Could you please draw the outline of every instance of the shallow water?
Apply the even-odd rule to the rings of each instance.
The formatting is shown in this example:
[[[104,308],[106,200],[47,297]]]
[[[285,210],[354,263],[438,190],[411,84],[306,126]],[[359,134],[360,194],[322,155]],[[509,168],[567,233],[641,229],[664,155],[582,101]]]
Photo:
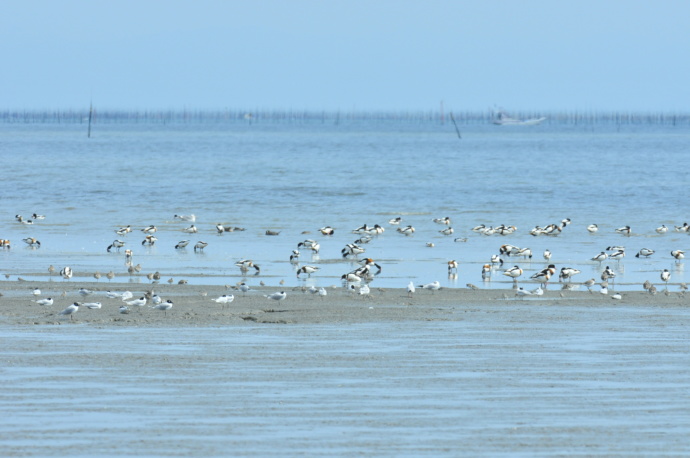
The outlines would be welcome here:
[[[689,316],[685,308],[629,307],[538,306],[534,302],[522,304],[455,308],[452,321],[323,325],[258,326],[251,324],[220,328],[97,328],[82,326],[3,328],[3,393],[0,399],[0,410],[13,414],[0,416],[1,446],[6,456],[93,455],[235,455],[372,454],[388,456],[481,454],[542,455],[601,454],[686,455],[690,400],[687,394],[690,360],[685,329]]]
[[[94,271],[114,271],[120,278],[128,276],[122,253],[105,253],[115,238],[123,239],[144,273],[159,271],[166,277],[185,278],[191,283],[231,284],[243,278],[235,262],[249,257],[262,267],[261,278],[270,285],[284,279],[288,287],[300,283],[287,257],[306,238],[317,239],[323,247],[317,257],[302,249],[301,262],[320,265],[321,271],[310,281],[318,285],[333,285],[357,264],[341,258],[341,249],[359,237],[350,231],[363,224],[381,224],[387,230],[364,248],[384,268],[374,284],[385,287],[404,287],[410,279],[421,284],[439,279],[445,287],[464,287],[467,282],[488,288],[509,288],[512,282],[497,270],[490,281],[482,282],[481,267],[505,243],[533,249],[533,260],[504,259],[509,266],[519,264],[525,271],[522,282],[546,265],[540,254],[548,248],[558,269],[567,265],[583,271],[575,280],[598,279],[604,266],[588,260],[610,245],[625,245],[628,254],[622,262],[608,262],[617,274],[617,289],[637,289],[645,279],[660,284],[659,272],[668,267],[674,284],[686,281],[684,266],[673,261],[670,250],[687,248],[688,234],[672,232],[688,219],[678,191],[688,184],[688,175],[676,172],[690,166],[686,148],[690,135],[685,127],[649,125],[615,126],[611,125],[579,126],[554,123],[525,128],[476,125],[462,126],[463,138],[459,140],[450,126],[431,122],[405,123],[392,120],[365,124],[353,122],[333,125],[315,121],[302,123],[97,124],[88,140],[82,124],[0,124],[4,170],[0,188],[6,211],[0,222],[0,238],[12,239],[13,249],[0,252],[3,272],[30,280],[47,274],[48,265],[73,267],[76,278],[89,279]],[[527,233],[534,227],[559,222],[566,217],[573,221],[558,237],[533,237]],[[518,226],[518,232],[509,236],[481,236],[469,230],[477,224]],[[417,229],[413,236],[402,236],[387,221],[397,215]],[[173,215],[194,213],[199,233],[189,236],[181,231],[190,224],[173,220]],[[151,224],[158,226],[156,246],[143,247],[140,229]],[[451,216],[455,233],[445,237],[431,218]],[[35,211],[48,217],[29,227],[14,221],[15,213],[27,217]],[[218,236],[214,227],[218,222],[247,229]],[[445,263],[452,258],[460,262],[458,277],[448,277]],[[643,246],[658,251],[650,259],[634,259],[634,255]],[[31,236],[43,242],[39,250],[26,247],[21,239]],[[316,231],[327,224],[336,228],[335,236],[325,237]],[[631,237],[619,236],[613,229],[627,225],[634,229]],[[120,238],[113,230],[129,224],[136,230]],[[204,252],[195,252],[191,247],[198,239],[210,243]],[[175,243],[186,238],[193,241],[186,250],[174,250]],[[661,237],[653,230],[664,223],[672,230]],[[601,229],[593,236],[584,228],[593,222]],[[266,229],[281,231],[278,237],[265,236]],[[468,237],[467,243],[453,243],[455,237]]]

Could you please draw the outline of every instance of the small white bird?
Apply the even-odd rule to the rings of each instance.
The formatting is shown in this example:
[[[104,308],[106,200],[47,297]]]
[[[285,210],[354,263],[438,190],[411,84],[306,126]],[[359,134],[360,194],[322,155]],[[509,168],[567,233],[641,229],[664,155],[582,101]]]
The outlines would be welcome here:
[[[612,295],[611,294],[611,298],[615,300],[621,300],[622,298],[621,294],[617,293]]]
[[[54,302],[52,298],[48,297],[49,298],[46,298],[34,301],[36,303],[39,305],[44,306],[49,306],[53,305],[53,301]]]
[[[250,290],[250,288],[246,283],[242,282],[239,286],[239,290],[244,294]]]
[[[190,240],[182,240],[177,243],[174,248],[176,249],[180,249],[184,248],[189,244]]]
[[[157,294],[153,294],[150,299],[153,305],[157,305],[163,302],[161,297]]]
[[[661,226],[656,228],[655,231],[660,234],[663,234],[667,232],[668,230],[668,228],[664,225],[662,224]]]
[[[672,252],[671,250],[671,254],[677,261],[681,261],[683,258],[684,260],[684,251],[682,250],[673,250]]]
[[[407,287],[408,297],[412,297],[412,296],[415,292],[415,286],[413,282],[411,281],[410,281]]]
[[[444,229],[439,231],[442,234],[447,236],[452,235],[454,231],[452,227],[448,227]]]
[[[82,297],[85,297],[90,295],[94,292],[85,288],[80,288],[78,292]]]
[[[318,292],[319,296],[323,298],[323,297],[327,296],[327,290],[325,288],[321,287],[320,287]]]
[[[64,279],[68,280],[72,278],[73,274],[72,269],[69,267],[63,267],[65,268],[61,269],[60,274],[63,278]]]
[[[608,254],[602,251],[597,255],[590,259],[593,261],[602,262],[608,258]]]
[[[270,295],[264,295],[266,298],[278,301],[284,300],[287,296],[287,294],[283,291],[279,292],[277,292]]]
[[[359,288],[359,293],[360,295],[364,295],[366,296],[370,294],[370,289],[368,285],[366,283]]]
[[[552,255],[551,251],[548,249],[546,249],[543,253],[543,258],[547,261],[549,261],[551,259]]]
[[[85,303],[81,305],[84,306],[88,308],[89,309],[101,309],[102,305],[101,302],[93,302],[89,303]]]
[[[127,314],[131,311],[130,310],[126,305],[123,305],[119,307],[119,312],[122,314]]]
[[[439,281],[435,281],[430,283],[418,286],[423,289],[430,290],[433,292],[440,289],[441,287],[440,283]]]
[[[543,289],[540,286],[535,289],[531,291],[532,294],[538,296],[542,296],[544,293]]]
[[[668,269],[664,269],[661,273],[660,276],[661,280],[665,282],[668,285],[671,275]]]
[[[125,301],[130,299],[133,297],[133,293],[129,291],[125,291],[119,295],[122,301]]]
[[[166,316],[167,316],[167,311],[171,309],[173,306],[173,302],[170,300],[166,300],[166,301],[151,307],[155,309],[164,311]]]
[[[587,230],[591,233],[595,233],[598,231],[598,227],[596,224],[592,224],[587,226]]]
[[[173,219],[177,219],[182,221],[191,222],[195,222],[196,218],[194,214],[186,215],[181,215],[175,214]]]
[[[516,290],[516,295],[523,298],[526,296],[532,295],[532,292],[524,289],[525,288],[521,287]]]
[[[300,274],[305,273],[310,277],[312,273],[318,272],[317,271],[321,268],[317,266],[307,265],[306,265],[301,267],[297,270],[297,277],[299,278]]]
[[[639,252],[634,256],[638,258],[643,257],[645,257],[646,258],[654,254],[656,252],[654,250],[646,248],[643,248],[639,250]]]
[[[138,299],[137,299],[130,301],[126,301],[127,305],[132,306],[142,307],[146,305],[147,301],[147,299],[143,296]]]
[[[190,227],[181,229],[183,232],[191,234],[199,232],[195,225],[192,224]]]
[[[202,241],[198,241],[194,246],[194,251],[203,251],[203,249],[209,244],[207,243]]]
[[[72,315],[77,312],[80,305],[79,303],[75,302],[73,304],[69,306],[65,309],[58,313],[58,315],[68,315],[70,316],[70,320],[72,319]]]
[[[39,288],[35,288],[32,292],[33,295],[36,296],[40,296],[41,294],[41,290]]]
[[[220,296],[217,298],[212,300],[217,303],[223,304],[223,306],[230,303],[234,301],[234,295],[230,294],[231,295],[224,295]]]
[[[631,227],[629,226],[625,226],[623,227],[622,227],[615,229],[615,233],[616,232],[620,234],[625,235],[627,236],[631,234]]]

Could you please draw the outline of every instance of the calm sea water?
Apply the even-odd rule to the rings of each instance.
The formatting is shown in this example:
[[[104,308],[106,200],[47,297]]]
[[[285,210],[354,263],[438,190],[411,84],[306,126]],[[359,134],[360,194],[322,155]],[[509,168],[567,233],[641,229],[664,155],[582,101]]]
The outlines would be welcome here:
[[[4,456],[323,456],[553,456],[558,455],[687,456],[690,400],[687,391],[690,357],[687,345],[687,308],[611,306],[612,302],[594,307],[563,305],[547,306],[513,302],[451,308],[459,320],[440,322],[376,323],[349,325],[238,325],[219,328],[101,328],[76,325],[3,329],[0,408],[0,442]]]
[[[232,284],[243,277],[234,263],[247,257],[262,267],[261,279],[268,284],[298,285],[294,267],[287,261],[292,250],[304,239],[317,239],[322,247],[317,257],[302,249],[301,262],[320,265],[321,271],[309,281],[318,285],[333,285],[356,264],[341,257],[341,249],[359,237],[350,231],[364,224],[380,224],[387,230],[364,248],[383,268],[374,285],[401,288],[409,282],[441,281],[446,287],[464,287],[469,282],[485,288],[510,288],[511,282],[497,270],[490,281],[481,281],[481,268],[504,243],[533,249],[533,260],[504,258],[508,266],[519,264],[525,271],[522,281],[546,265],[541,254],[548,248],[558,269],[567,265],[583,271],[574,281],[598,278],[607,263],[616,271],[618,289],[637,289],[645,279],[660,284],[659,271],[670,268],[673,284],[686,281],[683,264],[675,263],[669,251],[688,248],[689,235],[672,231],[689,217],[681,196],[688,183],[690,133],[686,127],[650,125],[615,126],[611,125],[576,126],[556,123],[528,127],[462,126],[463,138],[459,140],[450,124],[381,121],[370,123],[326,123],[319,121],[295,123],[97,124],[88,139],[83,124],[0,124],[0,156],[4,162],[0,190],[4,203],[0,226],[0,238],[11,239],[14,248],[0,252],[2,272],[30,279],[46,275],[48,266],[72,266],[77,278],[91,279],[91,273],[113,271],[120,277],[128,277],[123,253],[107,253],[105,248],[118,238],[126,242],[144,273],[158,271],[164,276],[189,279],[190,283]],[[595,263],[589,259],[611,245],[625,245],[627,255],[621,262]],[[469,230],[477,225],[516,225],[519,231],[509,236],[481,236]],[[558,237],[532,237],[531,228],[559,222],[567,217],[573,221]],[[387,220],[400,216],[417,230],[411,237],[397,233]],[[199,232],[190,236],[181,231],[191,224],[174,220],[174,214],[194,214]],[[139,229],[156,224],[158,241],[154,247],[141,246],[144,235]],[[450,216],[455,234],[444,237],[432,218]],[[33,212],[47,216],[29,227],[14,220],[16,213],[28,218]],[[214,226],[218,222],[247,229],[218,236]],[[447,277],[446,261],[456,259],[460,265],[457,277]],[[657,251],[650,259],[633,258],[643,246]],[[28,248],[21,239],[34,236],[43,243],[39,249]],[[322,236],[317,229],[328,224],[337,229],[332,237]],[[195,253],[191,246],[200,239],[210,245],[201,253]],[[135,231],[122,238],[114,230],[130,224]],[[628,224],[633,236],[623,237],[613,230]],[[185,250],[174,250],[175,243],[189,238],[192,244]],[[594,236],[584,229],[593,222],[601,227]],[[659,236],[654,229],[664,223],[671,230]],[[265,236],[267,229],[281,232],[277,237]],[[456,237],[468,237],[467,243],[453,242]]]

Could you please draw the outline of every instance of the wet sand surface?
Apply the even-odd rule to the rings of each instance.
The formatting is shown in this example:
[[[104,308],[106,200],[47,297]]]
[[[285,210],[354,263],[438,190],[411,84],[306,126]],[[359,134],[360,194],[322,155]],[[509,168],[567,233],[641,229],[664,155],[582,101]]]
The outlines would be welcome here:
[[[690,297],[677,294],[624,293],[621,300],[585,291],[547,291],[543,297],[516,298],[512,290],[443,289],[434,292],[418,290],[411,299],[403,289],[372,289],[371,297],[361,297],[341,289],[329,289],[327,298],[287,289],[288,299],[277,302],[263,297],[279,289],[260,288],[245,295],[222,286],[154,285],[155,291],[175,304],[167,313],[146,307],[123,315],[118,310],[121,301],[104,297],[100,291],[82,300],[76,291],[81,286],[142,294],[151,285],[114,284],[66,285],[54,282],[24,284],[5,281],[0,300],[0,324],[3,334],[0,410],[0,445],[5,456],[184,455],[209,456],[381,455],[386,456],[529,455],[681,455],[688,454],[690,354],[687,344]],[[102,301],[102,310],[79,310],[71,320],[55,314],[74,301],[94,301]],[[31,290],[38,286],[43,293],[67,291],[52,307],[41,307],[32,302]],[[236,300],[224,307],[210,299],[232,292]]]

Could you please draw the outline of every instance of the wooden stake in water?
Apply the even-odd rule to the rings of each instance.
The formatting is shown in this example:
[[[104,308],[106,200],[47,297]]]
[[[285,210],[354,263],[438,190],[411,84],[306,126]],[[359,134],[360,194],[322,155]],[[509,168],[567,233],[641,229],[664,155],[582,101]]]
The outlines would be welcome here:
[[[92,103],[90,103],[90,107],[88,121],[88,127],[87,138],[90,138],[91,131],[92,113]]]
[[[459,139],[462,139],[460,131],[455,120],[454,116],[452,112],[450,112],[450,117],[455,127],[455,129]]]

